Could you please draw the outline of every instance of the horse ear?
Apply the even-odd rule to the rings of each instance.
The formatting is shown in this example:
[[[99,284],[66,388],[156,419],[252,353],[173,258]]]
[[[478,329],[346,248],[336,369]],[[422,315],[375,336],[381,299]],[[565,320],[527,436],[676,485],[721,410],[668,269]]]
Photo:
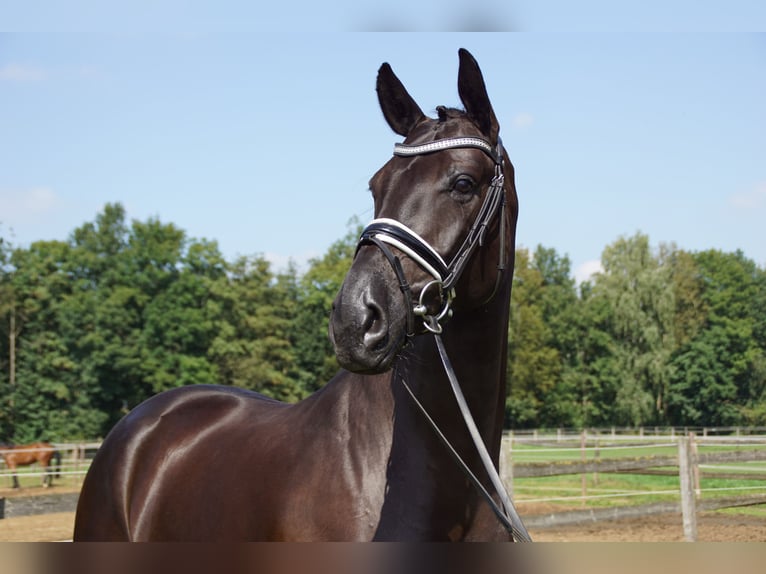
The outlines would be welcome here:
[[[417,123],[424,118],[423,112],[406,90],[401,82],[396,76],[388,63],[383,63],[378,72],[376,88],[381,109],[385,118],[392,130],[398,134],[406,137]]]
[[[458,77],[458,92],[468,115],[477,125],[480,129],[492,142],[496,142],[499,130],[499,126],[489,99],[481,71],[474,57],[467,50],[460,48],[459,53],[460,63]]]

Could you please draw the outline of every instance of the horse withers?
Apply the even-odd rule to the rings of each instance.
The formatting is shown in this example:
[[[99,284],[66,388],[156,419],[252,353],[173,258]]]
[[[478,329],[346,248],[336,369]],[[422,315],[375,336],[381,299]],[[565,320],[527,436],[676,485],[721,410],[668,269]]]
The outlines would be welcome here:
[[[15,490],[21,487],[16,472],[19,466],[27,466],[38,463],[42,470],[43,477],[42,487],[51,487],[53,478],[60,476],[60,453],[48,442],[36,442],[31,444],[19,445],[12,445],[0,444],[0,456],[4,461],[6,466],[12,474],[12,485]]]
[[[505,409],[508,323],[517,210],[513,168],[499,138],[499,127],[478,64],[466,50],[459,50],[458,90],[464,109],[438,107],[436,119],[425,115],[386,63],[378,71],[377,94],[385,120],[404,140],[370,181],[375,219],[364,231],[353,262],[333,306],[329,332],[342,370],[319,391],[294,405],[278,402],[253,392],[225,386],[185,386],[157,395],[138,406],[114,427],[95,456],[79,497],[74,540],[193,541],[439,541],[508,540],[512,538],[454,460],[456,454],[475,472],[479,485],[491,490],[490,473],[482,470],[480,458],[453,395],[436,343],[443,345],[492,464],[497,469]],[[440,432],[433,429],[418,405],[424,409]],[[440,433],[455,452],[444,447]]]

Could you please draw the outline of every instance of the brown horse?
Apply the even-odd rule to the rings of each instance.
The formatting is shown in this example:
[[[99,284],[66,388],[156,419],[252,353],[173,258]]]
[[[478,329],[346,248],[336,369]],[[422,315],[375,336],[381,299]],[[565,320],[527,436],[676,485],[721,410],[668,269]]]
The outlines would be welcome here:
[[[16,471],[19,466],[28,466],[37,462],[43,470],[43,487],[51,486],[54,473],[56,478],[60,477],[60,453],[50,444],[46,442],[36,442],[31,444],[21,445],[11,445],[0,444],[0,453],[7,467],[12,473],[12,480],[13,488],[21,488]],[[55,461],[52,468],[51,460]]]
[[[378,70],[377,91],[383,114],[392,129],[406,139],[370,181],[376,219],[365,229],[353,263],[334,304],[329,331],[342,369],[324,388],[297,404],[283,404],[246,390],[215,386],[183,387],[157,395],[135,408],[110,432],[93,461],[78,503],[74,540],[193,541],[353,541],[376,540],[448,541],[512,539],[453,458],[459,454],[484,488],[492,488],[449,385],[436,342],[442,343],[495,469],[498,463],[506,393],[506,355],[517,207],[513,171],[498,137],[499,128],[479,67],[468,51],[461,50],[457,88],[465,110],[438,107],[438,118],[427,118],[386,63]],[[420,403],[455,450],[452,454],[423,416]]]

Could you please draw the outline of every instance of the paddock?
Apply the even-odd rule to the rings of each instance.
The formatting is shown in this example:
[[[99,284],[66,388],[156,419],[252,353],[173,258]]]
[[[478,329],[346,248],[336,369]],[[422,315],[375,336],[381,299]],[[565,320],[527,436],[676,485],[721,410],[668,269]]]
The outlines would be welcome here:
[[[598,429],[585,432],[560,429],[506,433],[503,439],[501,475],[512,493],[522,516],[535,541],[679,541],[688,540],[724,542],[766,541],[766,429]],[[32,466],[20,472],[22,488],[14,492],[5,468],[0,467],[0,541],[70,540],[79,487],[99,442],[55,443],[62,454],[60,477],[49,490],[39,487],[41,471]],[[679,453],[685,440],[691,457],[683,472],[689,477],[686,495],[694,500],[684,503]],[[684,521],[684,504],[692,506],[696,534],[689,538],[689,517]]]
[[[663,522],[675,529],[660,539],[696,541],[710,538],[699,533],[701,516],[716,517],[727,524],[727,528],[738,521],[762,523],[766,513],[766,436],[759,434],[765,429],[685,429],[561,431],[509,433],[504,439],[501,464],[502,474],[530,530],[569,529],[571,534],[590,530],[599,531],[608,523],[630,521],[635,525],[657,526]],[[755,539],[765,541],[766,537],[762,531]]]

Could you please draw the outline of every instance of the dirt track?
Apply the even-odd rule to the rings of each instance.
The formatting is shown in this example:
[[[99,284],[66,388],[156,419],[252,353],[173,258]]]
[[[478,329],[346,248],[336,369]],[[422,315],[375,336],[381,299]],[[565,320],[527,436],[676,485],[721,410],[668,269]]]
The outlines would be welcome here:
[[[531,533],[536,542],[663,542],[684,541],[680,515],[663,515],[645,519],[634,519],[535,531]],[[67,540],[71,538],[74,513],[55,514],[12,518],[0,520],[0,541],[48,541]],[[726,542],[766,541],[766,519],[755,516],[739,516],[716,513],[704,513],[699,516],[698,527],[699,541]]]
[[[543,542],[680,542],[684,540],[681,515],[657,515],[648,518],[630,519],[573,526],[532,532],[533,540]],[[698,542],[766,542],[766,519],[757,516],[731,515],[710,512],[698,515]]]
[[[44,515],[26,516],[0,520],[0,542],[32,542],[59,541],[71,539],[74,520],[74,512]]]
[[[548,529],[532,529],[533,540],[543,542],[679,542],[684,540],[681,515],[672,514],[585,524]],[[700,513],[698,517],[698,540],[702,542],[766,542],[766,507],[753,507],[752,515],[712,512]],[[62,512],[53,514],[15,517],[0,520],[0,542],[28,542],[69,540],[72,535],[75,512]],[[52,489],[26,488],[21,491],[0,488],[0,496],[13,497],[22,497],[72,492],[77,492],[78,488],[61,485]],[[522,504],[518,506],[522,517],[537,514],[545,514],[562,509],[543,504],[528,505]]]

